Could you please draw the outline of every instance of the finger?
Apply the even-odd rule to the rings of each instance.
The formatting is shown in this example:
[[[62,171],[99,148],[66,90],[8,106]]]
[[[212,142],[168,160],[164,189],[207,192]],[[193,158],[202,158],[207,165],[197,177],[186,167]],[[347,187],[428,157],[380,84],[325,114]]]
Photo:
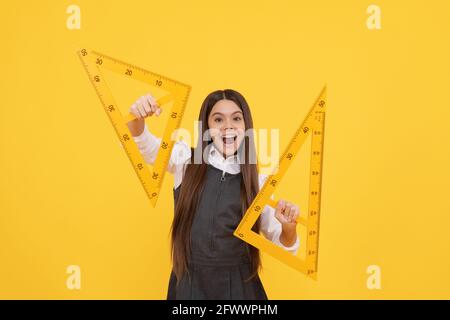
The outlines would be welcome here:
[[[145,118],[146,116],[146,112],[140,100],[138,100],[137,104],[136,102],[138,112],[139,112],[141,118]]]
[[[276,219],[280,221],[281,217],[281,214],[277,211],[276,210],[275,215]]]
[[[292,208],[292,204],[288,202],[287,202],[285,206],[285,208],[284,213],[286,217],[289,217],[290,212]]]
[[[147,97],[148,100],[151,106],[153,112],[157,114],[158,116],[160,112],[156,112],[159,110],[157,109],[160,109],[158,104],[156,100],[152,95],[148,94]]]
[[[146,114],[144,109],[143,108],[142,104],[141,106],[141,101],[138,99],[135,104],[135,107],[137,111],[139,114],[139,118],[144,118]]]
[[[143,108],[144,108],[146,118],[148,116],[154,115],[153,114],[154,112],[152,110],[150,105],[144,95],[141,99]]]
[[[293,204],[292,207],[290,217],[291,224],[292,223],[296,222],[296,217],[298,214],[298,208],[297,206]]]
[[[290,219],[292,209],[292,205],[291,203],[287,203],[286,206],[285,212],[284,213],[287,220],[289,221]]]
[[[285,209],[285,201],[283,200],[279,200],[277,204],[277,208],[276,208],[278,212],[282,213]]]
[[[293,205],[295,206],[292,206],[291,214],[289,218],[291,222],[295,222],[295,220],[297,217],[298,210],[297,206]]]
[[[281,212],[276,212],[275,216],[277,220],[281,223],[285,223],[286,221],[285,217],[284,216]]]
[[[130,111],[136,118],[141,118],[141,115],[137,107],[137,104],[135,103],[131,106]]]
[[[152,111],[151,107],[150,106],[149,102],[146,97],[147,96],[142,96],[141,99],[141,103],[145,111],[146,115],[147,116],[151,115]]]
[[[295,222],[296,217],[298,209],[297,206],[293,205],[291,209],[291,212],[289,218],[290,222]]]
[[[152,94],[146,94],[144,97],[152,113],[155,113],[156,109],[155,111],[154,102],[154,98],[150,95]]]
[[[282,202],[280,199],[280,202],[279,200],[275,209],[275,216],[278,220],[282,219]]]

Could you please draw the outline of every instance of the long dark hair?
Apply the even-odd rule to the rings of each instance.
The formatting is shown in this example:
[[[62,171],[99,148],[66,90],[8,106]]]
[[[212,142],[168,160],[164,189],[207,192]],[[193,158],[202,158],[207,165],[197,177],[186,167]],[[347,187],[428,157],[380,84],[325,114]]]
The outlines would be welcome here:
[[[258,170],[253,133],[253,123],[250,109],[246,100],[239,92],[231,89],[213,91],[207,96],[202,104],[199,116],[199,128],[197,146],[191,149],[191,161],[187,164],[176,203],[174,217],[171,228],[171,253],[173,268],[178,284],[185,272],[189,272],[188,267],[188,260],[191,250],[191,229],[200,196],[202,192],[207,169],[207,164],[203,159],[204,152],[209,143],[214,143],[203,138],[208,135],[208,117],[214,105],[220,100],[225,99],[233,101],[239,106],[243,114],[246,133],[240,147],[245,149],[241,154],[240,167],[242,176],[240,196],[242,205],[242,215],[246,212],[259,190]],[[248,244],[251,261],[251,275],[247,281],[256,276],[261,268],[260,250]],[[258,219],[252,228],[253,231],[259,233],[260,227],[260,220]],[[199,161],[195,161],[199,155],[203,158]]]

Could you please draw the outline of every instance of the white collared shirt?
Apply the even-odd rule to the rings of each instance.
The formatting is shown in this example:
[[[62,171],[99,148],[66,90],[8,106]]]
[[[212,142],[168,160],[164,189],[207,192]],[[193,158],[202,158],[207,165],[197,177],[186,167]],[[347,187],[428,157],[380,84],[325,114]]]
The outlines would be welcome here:
[[[280,241],[280,237],[282,229],[281,223],[275,217],[275,209],[266,205],[261,215],[261,222],[260,229],[264,236],[271,241],[291,253],[296,254],[300,245],[299,237],[298,235],[295,244],[289,247],[284,246]],[[186,163],[190,162],[191,154],[191,148],[183,141],[176,141],[172,151],[167,170],[174,175],[174,190],[181,184],[184,173]],[[154,135],[150,132],[145,124],[144,130],[142,134],[133,138],[137,145],[140,152],[147,163],[153,165],[157,155],[160,145],[162,139]],[[236,174],[240,172],[240,166],[236,155],[225,158],[215,147],[212,142],[207,147],[208,162],[215,167],[225,172],[232,174]],[[259,174],[259,188],[263,186],[268,176],[264,174]]]

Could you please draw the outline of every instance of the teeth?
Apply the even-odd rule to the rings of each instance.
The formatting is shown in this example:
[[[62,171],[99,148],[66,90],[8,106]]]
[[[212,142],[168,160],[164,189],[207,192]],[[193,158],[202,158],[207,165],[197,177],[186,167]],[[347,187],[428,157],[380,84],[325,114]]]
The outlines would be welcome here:
[[[233,144],[236,136],[223,136],[223,142],[226,144]]]

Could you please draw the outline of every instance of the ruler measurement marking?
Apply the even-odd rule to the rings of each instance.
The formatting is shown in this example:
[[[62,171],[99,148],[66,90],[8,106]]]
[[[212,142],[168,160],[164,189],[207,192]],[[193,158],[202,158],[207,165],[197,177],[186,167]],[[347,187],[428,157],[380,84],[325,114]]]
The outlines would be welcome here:
[[[96,55],[100,56],[122,66],[125,66],[133,69],[138,70],[143,73],[147,73],[153,77],[163,79],[168,82],[169,82],[173,85],[182,85],[187,88],[191,87],[188,85],[173,79],[165,76],[161,74],[146,70],[142,68],[125,62],[116,58],[111,57],[97,52],[93,50],[91,52]]]

